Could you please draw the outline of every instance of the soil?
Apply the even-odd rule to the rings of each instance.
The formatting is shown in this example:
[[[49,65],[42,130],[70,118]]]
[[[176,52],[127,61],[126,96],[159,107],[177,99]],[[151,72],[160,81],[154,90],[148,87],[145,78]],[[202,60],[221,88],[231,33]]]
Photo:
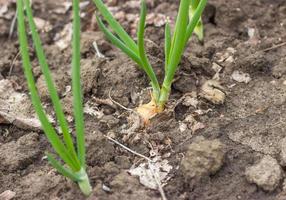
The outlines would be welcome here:
[[[85,106],[89,108],[85,115],[87,150],[87,168],[93,188],[90,200],[114,200],[121,199],[132,200],[136,199],[149,200],[161,199],[160,193],[141,184],[138,178],[130,175],[128,171],[132,166],[142,162],[141,158],[128,152],[105,137],[107,135],[141,154],[152,157],[154,153],[168,160],[173,169],[169,174],[169,179],[163,189],[168,200],[267,200],[286,199],[286,189],[284,185],[285,161],[281,155],[281,142],[286,136],[286,44],[286,0],[209,0],[203,19],[205,27],[205,38],[202,44],[195,36],[191,39],[174,82],[170,99],[166,111],[152,119],[151,124],[145,128],[140,127],[132,113],[113,103],[110,98],[131,110],[149,99],[149,84],[148,79],[129,58],[108,43],[96,25],[93,15],[94,8],[92,4],[84,8],[82,42],[82,74]],[[0,118],[0,195],[9,190],[14,192],[13,199],[23,200],[60,199],[65,200],[85,198],[74,183],[62,177],[50,166],[45,158],[45,152],[52,150],[42,131],[31,130],[12,124],[3,124]],[[70,48],[62,49],[56,44],[55,38],[71,21],[71,11],[64,9],[65,0],[51,1],[33,0],[33,9],[36,16],[49,22],[52,28],[41,33],[48,60],[67,116],[73,129],[70,84]],[[28,94],[27,87],[18,54],[18,45],[16,33],[8,40],[9,30],[15,9],[13,0],[9,4],[9,16],[3,17],[0,11],[0,80],[6,79],[12,82],[16,91],[23,94]],[[148,54],[161,82],[163,75],[163,64],[164,24],[161,19],[169,15],[173,26],[179,1],[148,1],[149,20],[146,33]],[[258,182],[248,182],[245,173],[246,169],[258,163],[266,155],[278,161],[282,169],[275,186],[270,185],[271,192],[260,187]],[[139,2],[126,0],[122,1],[113,0],[108,2],[115,12],[118,19],[130,33],[134,35],[139,9]],[[35,54],[31,45],[31,56],[33,63],[33,70],[42,100],[49,114],[54,117],[52,109]],[[220,84],[219,91],[226,95],[218,104],[206,98],[201,91],[201,86],[207,81],[215,78]],[[252,78],[248,83],[235,80],[231,77],[235,70]],[[105,58],[99,58],[93,47],[94,40]],[[200,171],[194,168],[204,167]]]

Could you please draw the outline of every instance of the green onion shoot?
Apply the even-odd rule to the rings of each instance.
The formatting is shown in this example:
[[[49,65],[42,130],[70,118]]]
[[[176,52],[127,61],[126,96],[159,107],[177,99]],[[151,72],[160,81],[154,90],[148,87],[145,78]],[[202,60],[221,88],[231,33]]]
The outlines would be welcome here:
[[[148,59],[144,46],[144,40],[145,24],[147,12],[147,9],[145,0],[141,0],[141,10],[137,36],[137,42],[134,41],[122,27],[110,12],[105,4],[100,0],[93,0],[100,14],[109,26],[109,29],[98,15],[96,16],[99,27],[104,33],[108,40],[127,55],[146,73],[150,80],[152,88],[152,94],[150,103],[140,106],[137,110],[138,112],[146,122],[158,113],[163,111],[166,104],[169,98],[171,90],[171,86],[176,72],[180,63],[183,53],[189,40],[201,21],[201,16],[208,0],[181,0],[177,18],[173,34],[168,21],[165,27],[165,65],[164,67],[165,75],[163,83],[159,83],[156,75]],[[190,7],[192,11],[190,13]]]
[[[29,0],[17,0],[18,35],[25,77],[26,77],[31,98],[34,108],[40,120],[45,134],[58,157],[62,160],[64,164],[57,160],[51,153],[47,153],[47,157],[50,163],[59,173],[75,182],[77,182],[83,194],[88,195],[90,194],[92,190],[86,170],[85,155],[84,122],[80,78],[80,17],[79,0],[73,0],[73,43],[72,47],[73,51],[72,62],[72,81],[73,103],[76,132],[76,147],[69,131],[69,127],[62,108],[58,94],[51,75],[36,26],[34,20]],[[33,75],[31,62],[28,50],[28,39],[26,33],[25,19],[27,19],[29,27],[39,63],[46,82],[55,113],[62,132],[62,137],[59,136],[53,126],[50,122],[43,108],[35,83]]]

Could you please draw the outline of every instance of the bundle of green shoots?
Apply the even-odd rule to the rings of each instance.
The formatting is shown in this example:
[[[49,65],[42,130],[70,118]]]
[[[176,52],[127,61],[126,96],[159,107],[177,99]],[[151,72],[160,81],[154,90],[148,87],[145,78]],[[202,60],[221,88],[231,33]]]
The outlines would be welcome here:
[[[141,106],[137,108],[138,112],[146,122],[158,113],[163,111],[165,105],[169,98],[172,83],[183,53],[190,38],[195,29],[199,27],[201,22],[201,16],[208,0],[181,0],[180,3],[178,14],[173,35],[168,21],[166,24],[165,29],[165,76],[162,85],[159,84],[157,77],[147,57],[144,45],[144,39],[145,25],[147,10],[145,0],[141,0],[141,12],[137,35],[137,43],[133,40],[116,20],[110,12],[105,4],[100,0],[93,0],[100,13],[114,32],[113,34],[105,25],[98,15],[97,17],[97,21],[101,30],[105,33],[106,37],[117,47],[120,49],[139,65],[140,69],[144,70],[151,82],[151,85],[153,90],[150,103]],[[194,10],[192,13],[189,9]]]
[[[77,148],[75,148],[72,137],[69,131],[69,127],[62,108],[59,97],[52,78],[45,56],[39,35],[37,32],[31,9],[29,0],[17,0],[18,31],[20,46],[20,50],[22,57],[24,71],[27,81],[33,105],[42,125],[45,134],[53,148],[57,154],[65,164],[64,165],[51,154],[47,152],[47,157],[52,166],[58,170],[62,175],[78,183],[81,190],[85,195],[89,195],[92,191],[86,171],[85,156],[84,122],[80,76],[80,21],[79,0],[73,0],[73,43],[72,72],[72,81],[73,103],[75,121],[76,131],[76,140]],[[62,138],[57,134],[55,129],[51,124],[43,108],[35,83],[32,71],[31,63],[28,50],[28,41],[26,33],[25,20],[25,12],[36,51],[36,53],[41,69],[44,76],[52,102],[62,133]]]

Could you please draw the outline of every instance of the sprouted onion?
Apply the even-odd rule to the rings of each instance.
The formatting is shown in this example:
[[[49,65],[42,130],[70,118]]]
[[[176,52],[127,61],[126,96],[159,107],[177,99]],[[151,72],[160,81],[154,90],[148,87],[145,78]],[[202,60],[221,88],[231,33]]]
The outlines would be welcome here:
[[[116,20],[110,12],[105,4],[100,0],[93,0],[99,12],[112,30],[111,32],[99,16],[96,16],[99,27],[104,33],[108,40],[109,40],[126,54],[135,62],[138,64],[139,68],[145,72],[151,81],[152,91],[151,99],[150,103],[138,107],[137,110],[144,120],[147,121],[158,113],[163,111],[166,103],[168,100],[170,95],[172,82],[182,57],[182,55],[191,36],[195,29],[197,29],[201,25],[201,16],[208,0],[193,1],[195,0],[181,0],[180,3],[178,14],[173,35],[168,21],[166,24],[165,29],[165,68],[164,66],[165,73],[164,80],[162,84],[159,83],[156,75],[147,57],[144,44],[145,20],[146,22],[147,9],[145,0],[141,0],[141,11],[137,34],[137,42],[134,41]]]
[[[18,33],[19,36],[20,50],[22,58],[24,71],[27,81],[33,105],[42,125],[45,134],[57,155],[65,163],[63,164],[54,157],[51,153],[47,153],[47,157],[52,166],[60,173],[64,176],[78,183],[81,190],[85,195],[89,195],[92,190],[90,185],[88,176],[86,172],[85,155],[84,123],[80,77],[80,19],[79,0],[73,0],[73,42],[72,71],[72,81],[73,103],[76,132],[76,148],[71,135],[69,131],[69,127],[62,108],[59,97],[52,78],[43,49],[39,35],[36,28],[29,0],[17,0]],[[31,62],[28,50],[29,50],[28,41],[26,33],[25,20],[25,13],[27,18],[38,60],[47,85],[48,90],[50,95],[57,119],[61,129],[63,139],[58,135],[55,129],[49,120],[43,108],[35,83],[32,71]]]

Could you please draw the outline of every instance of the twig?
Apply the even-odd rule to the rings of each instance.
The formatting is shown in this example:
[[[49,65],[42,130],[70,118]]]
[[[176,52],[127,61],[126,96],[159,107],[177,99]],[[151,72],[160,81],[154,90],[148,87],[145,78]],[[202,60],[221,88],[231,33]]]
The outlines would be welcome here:
[[[134,110],[127,108],[119,103],[112,99],[111,95],[112,87],[109,91],[109,99],[115,104],[123,109],[131,112],[135,112],[136,113]]]
[[[162,198],[162,200],[167,200],[165,193],[161,184],[153,168],[154,165],[150,162],[148,162],[149,166],[149,167],[154,178],[157,184],[158,188],[159,191]]]
[[[161,184],[153,168],[154,164],[153,166],[154,161],[153,161],[149,158],[141,154],[134,151],[122,144],[108,136],[104,136],[108,139],[121,147],[130,152],[134,154],[147,160],[148,162],[149,167],[152,174],[155,180],[158,187],[158,189],[162,198],[162,200],[167,200],[165,193]]]
[[[267,48],[261,51],[265,52],[279,48],[285,45],[286,45],[286,42],[282,42],[282,43],[275,45],[271,47]]]
[[[12,21],[9,32],[9,40],[12,38],[15,28],[17,18],[17,14],[15,14]]]
[[[18,58],[20,55],[20,51],[19,51],[14,58],[10,65],[9,73],[8,76],[10,77],[12,73],[14,66],[15,62]]]
[[[132,150],[124,145],[115,140],[108,136],[105,136],[105,137],[116,144],[120,146],[126,150],[134,154],[147,160],[147,161],[152,163],[153,161],[149,158],[141,154],[136,152],[133,150]]]
[[[100,51],[96,42],[95,40],[93,43],[92,42],[94,48],[96,52],[96,55],[100,58],[105,58],[105,57]]]
[[[111,108],[116,109],[116,107],[113,102],[109,99],[101,99],[96,97],[92,97],[93,100],[94,98],[94,100],[97,104],[101,104],[110,106]]]

